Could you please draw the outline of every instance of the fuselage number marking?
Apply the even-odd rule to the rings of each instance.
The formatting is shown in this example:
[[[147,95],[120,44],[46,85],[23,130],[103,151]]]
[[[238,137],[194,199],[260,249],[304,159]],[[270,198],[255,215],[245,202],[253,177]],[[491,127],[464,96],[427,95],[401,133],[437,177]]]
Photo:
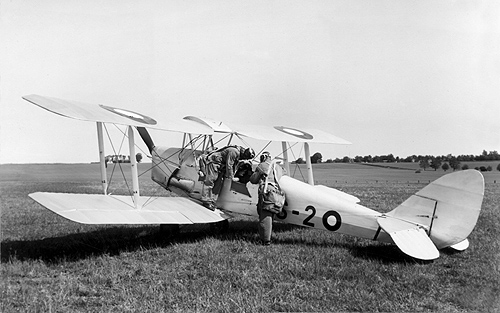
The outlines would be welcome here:
[[[340,214],[336,211],[330,210],[323,214],[322,219],[322,223],[325,228],[330,231],[336,231],[341,228],[342,220]],[[317,212],[316,208],[314,206],[310,205],[305,208],[305,212],[311,211],[307,217],[303,220],[302,224],[311,227],[315,227],[315,224],[311,221],[315,216]],[[287,210],[283,210],[276,216],[280,219],[283,220],[287,218]],[[299,215],[299,211],[293,209],[292,214]],[[332,220],[335,219],[335,221]]]
[[[304,219],[303,223],[305,226],[314,227],[314,223],[311,223],[310,220],[315,216],[316,212],[316,211],[315,207],[311,206],[307,206],[305,210],[306,212],[308,211],[312,211],[310,215]]]
[[[325,228],[330,231],[336,231],[341,228],[342,220],[340,214],[336,211],[330,210],[323,214],[322,219],[322,223]],[[315,224],[311,221],[316,215],[317,211],[315,207],[310,205],[305,208],[306,213],[310,211],[308,216],[303,220],[302,224],[309,227],[315,227]],[[281,219],[286,219],[287,213],[284,209],[283,211],[276,216]],[[295,210],[291,212],[295,215],[298,215],[298,211]]]
[[[333,231],[337,231],[340,227],[342,222],[341,221],[341,217],[339,213],[335,211],[331,210],[325,213],[322,218],[323,226],[328,230]],[[329,219],[330,216],[334,216],[336,220],[335,223],[336,224],[331,225]]]

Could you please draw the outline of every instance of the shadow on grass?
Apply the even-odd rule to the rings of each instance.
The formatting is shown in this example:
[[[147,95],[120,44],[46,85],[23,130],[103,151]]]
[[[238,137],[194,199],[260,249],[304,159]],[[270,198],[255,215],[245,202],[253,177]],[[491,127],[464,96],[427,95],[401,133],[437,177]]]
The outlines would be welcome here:
[[[8,262],[13,259],[24,261],[29,260],[40,260],[50,263],[57,263],[61,260],[66,260],[73,261],[86,258],[90,256],[101,255],[105,254],[114,255],[127,251],[133,251],[148,242],[153,245],[156,239],[149,239],[154,227],[141,227],[133,228],[125,227],[116,227],[88,232],[72,234],[64,236],[28,241],[8,241],[2,242],[1,249],[1,259],[2,263]]]
[[[100,229],[95,231],[72,234],[64,236],[28,241],[6,241],[1,243],[1,262],[5,263],[14,260],[26,261],[31,260],[40,260],[47,263],[58,263],[62,261],[74,261],[100,255],[118,255],[124,252],[131,252],[142,249],[165,247],[173,244],[194,242],[208,238],[217,238],[221,240],[241,240],[259,243],[257,232],[257,221],[231,221],[229,229],[225,229],[223,224],[185,225],[180,227],[180,233],[162,230],[157,226],[148,226],[136,227],[122,226]],[[396,246],[374,243],[373,245],[363,246],[348,242],[334,244],[347,250],[356,258],[376,260],[386,263],[409,263],[421,262],[403,254]],[[281,239],[274,244],[280,244],[332,246],[332,243],[316,243],[298,239]],[[275,222],[273,229],[274,233],[288,232],[303,227]]]
[[[361,259],[378,261],[384,264],[410,263],[427,264],[433,261],[425,261],[413,258],[405,254],[395,245],[373,242],[363,245],[353,242],[321,243],[313,243],[305,241],[295,240],[280,240],[277,244],[311,245],[327,247],[335,246],[347,250],[353,257]]]
[[[20,261],[33,260],[41,260],[48,263],[58,263],[63,260],[68,261],[74,261],[100,255],[117,255],[121,253],[135,251],[139,249],[163,247],[178,243],[185,243],[197,241],[209,237],[215,237],[224,240],[231,240],[240,239],[249,240],[256,231],[256,221],[236,221],[230,223],[230,229],[225,231],[223,226],[214,224],[196,225],[182,225],[179,233],[168,231],[160,231],[160,226],[144,226],[138,227],[120,226],[101,229],[94,231],[71,234],[59,237],[46,238],[41,240],[11,241],[5,241],[1,243],[1,262],[5,263],[15,259]]]
[[[311,245],[325,247],[337,247],[347,250],[353,257],[368,260],[375,260],[385,264],[398,263],[410,263],[427,264],[433,262],[416,259],[405,254],[394,244],[383,243],[367,240],[369,239],[357,239],[354,237],[346,235],[339,235],[344,238],[333,241],[322,241],[316,242],[309,239],[293,238],[280,239],[276,244],[305,245]],[[303,229],[302,227],[288,224],[277,224],[283,226],[277,228],[275,232],[286,231],[298,228]],[[447,253],[452,253],[451,251]]]
[[[416,259],[403,253],[396,245],[386,244],[373,244],[373,245],[361,246],[352,246],[346,247],[351,253],[354,257],[372,260],[377,260],[382,263],[386,264],[399,263],[406,263],[429,264],[434,261],[428,261]]]

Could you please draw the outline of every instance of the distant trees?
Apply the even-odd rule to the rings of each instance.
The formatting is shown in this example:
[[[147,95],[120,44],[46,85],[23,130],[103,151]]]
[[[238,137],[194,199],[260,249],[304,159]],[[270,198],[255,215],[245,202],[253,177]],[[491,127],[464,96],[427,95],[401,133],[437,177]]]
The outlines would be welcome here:
[[[421,168],[423,168],[424,172],[429,166],[429,159],[425,158],[424,157],[421,161],[420,159],[419,166]]]
[[[435,158],[437,163],[438,160],[440,160],[442,164],[446,162],[459,163],[469,161],[485,161],[500,160],[500,154],[496,151],[492,151],[488,152],[484,150],[480,155],[462,155],[454,156],[450,154],[446,155],[439,156],[425,155],[413,155],[401,158],[392,154],[384,155],[374,155],[376,156],[368,155],[364,156],[358,155],[351,159],[349,159],[356,163],[390,163],[405,162],[420,163],[423,159],[427,159],[430,166]],[[333,160],[329,159],[334,163],[339,162],[343,162],[345,158],[337,158]]]
[[[298,164],[302,164],[307,163],[302,159],[304,158],[299,158],[293,162],[292,163]]]
[[[137,153],[136,156],[136,160],[139,164],[140,163],[143,157],[141,153]]]
[[[322,159],[322,157],[321,153],[317,152],[315,153],[310,157],[311,159],[311,163],[321,163]]]
[[[405,162],[418,163],[420,167],[424,170],[430,167],[434,169],[435,171],[441,168],[445,171],[451,168],[455,171],[460,169],[465,170],[470,168],[468,164],[461,165],[462,162],[473,161],[485,161],[500,160],[500,154],[496,151],[489,151],[483,150],[480,155],[462,155],[454,156],[451,154],[439,156],[425,155],[413,155],[401,158],[392,154],[384,155],[367,155],[365,156],[357,155],[353,158],[346,156],[342,158],[328,159],[324,163],[392,163]],[[323,155],[319,152],[317,152],[311,156],[311,163],[322,163]],[[306,163],[303,158],[299,158],[291,163],[302,164]],[[495,168],[500,172],[500,164]],[[483,167],[486,172],[488,167]],[[477,170],[482,170],[478,166]]]
[[[322,156],[320,152],[317,152],[310,157],[311,163],[321,163],[322,161]],[[300,157],[294,161],[290,162],[293,164],[304,164],[307,162],[302,158]],[[332,160],[329,161],[333,162]],[[328,164],[328,161],[327,162]]]
[[[371,155],[367,155],[369,156],[362,157],[362,162],[369,163],[373,162],[373,159]]]
[[[434,169],[435,171],[441,167],[442,163],[441,158],[432,158],[431,160],[430,167]]]
[[[485,150],[484,149],[480,156],[475,157],[475,160],[478,161],[487,161],[496,160],[500,160],[500,154],[496,151],[492,151],[488,152]]]
[[[454,171],[460,168],[460,161],[455,157],[451,156],[449,157],[448,158],[448,162],[450,166],[453,170]]]

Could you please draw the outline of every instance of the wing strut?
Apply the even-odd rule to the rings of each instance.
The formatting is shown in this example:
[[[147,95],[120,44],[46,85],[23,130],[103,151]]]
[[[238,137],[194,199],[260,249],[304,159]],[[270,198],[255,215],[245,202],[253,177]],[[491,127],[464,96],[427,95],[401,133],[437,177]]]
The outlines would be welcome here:
[[[139,207],[139,200],[140,196],[139,187],[138,176],[137,163],[135,149],[135,145],[134,132],[132,126],[128,126],[129,148],[131,168],[132,178],[133,189],[134,203],[135,208],[138,209]]]
[[[288,156],[287,143],[288,142],[282,141],[282,150],[283,154],[284,162],[285,169],[289,176],[290,175],[291,175]]]
[[[308,175],[308,184],[313,185],[314,185],[314,181],[312,167],[310,153],[309,144],[306,142],[304,142],[304,148],[305,152],[306,164]]]
[[[102,122],[97,122],[97,129],[98,139],[99,153],[100,165],[101,177],[101,181],[104,194],[105,196],[107,193],[107,175],[106,170],[105,157],[103,135],[103,127]]]

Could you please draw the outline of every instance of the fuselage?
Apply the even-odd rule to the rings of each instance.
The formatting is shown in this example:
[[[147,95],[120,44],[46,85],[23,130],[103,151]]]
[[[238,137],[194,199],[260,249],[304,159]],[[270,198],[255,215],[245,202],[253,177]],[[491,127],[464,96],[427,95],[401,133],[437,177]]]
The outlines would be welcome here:
[[[286,202],[282,213],[277,215],[276,219],[283,222],[306,227],[310,227],[379,241],[392,242],[389,235],[380,229],[376,219],[383,214],[358,204],[359,200],[355,197],[336,189],[320,185],[314,186],[284,175],[279,180],[280,187],[286,194]],[[153,156],[153,166],[152,177],[154,181],[180,195],[189,197],[196,201],[200,199],[201,189],[205,186],[198,180],[197,162],[200,152],[187,149],[165,148],[157,148]],[[250,183],[243,184],[229,180],[224,180],[217,201],[217,206],[226,211],[253,216],[257,216],[258,186]],[[179,164],[178,168],[170,175],[174,163]]]

